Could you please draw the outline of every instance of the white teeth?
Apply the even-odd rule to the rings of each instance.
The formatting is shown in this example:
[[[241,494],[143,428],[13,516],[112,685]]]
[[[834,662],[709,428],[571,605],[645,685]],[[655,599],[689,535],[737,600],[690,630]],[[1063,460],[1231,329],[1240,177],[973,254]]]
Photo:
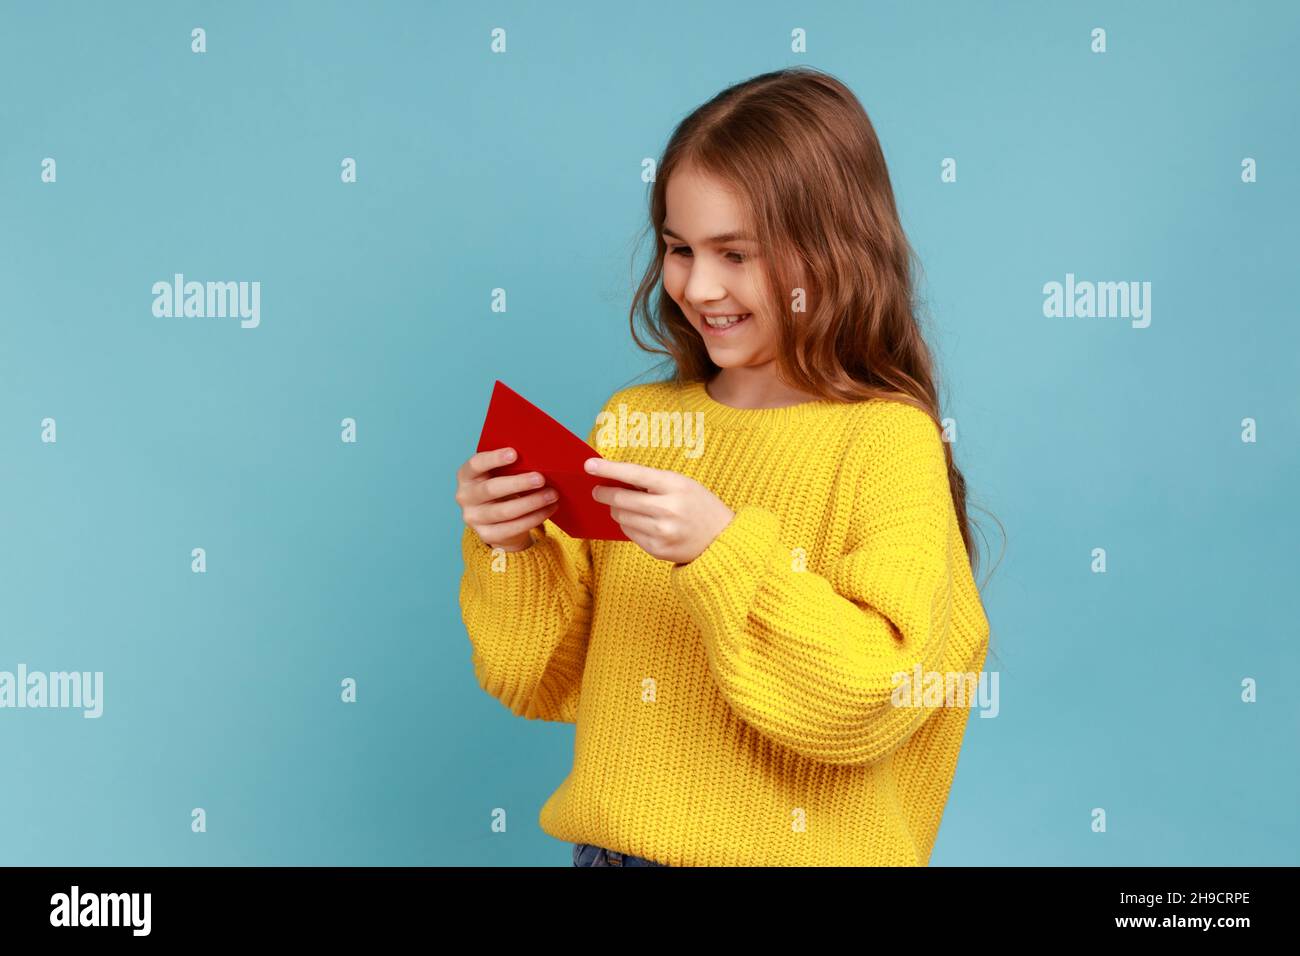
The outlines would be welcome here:
[[[748,316],[748,314],[738,315],[713,317],[703,316],[704,320],[710,327],[717,328],[727,328],[735,324]]]

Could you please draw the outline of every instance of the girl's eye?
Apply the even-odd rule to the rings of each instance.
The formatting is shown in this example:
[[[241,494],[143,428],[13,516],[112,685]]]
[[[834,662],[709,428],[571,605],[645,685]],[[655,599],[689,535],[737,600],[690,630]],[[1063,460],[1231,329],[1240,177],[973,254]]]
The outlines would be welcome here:
[[[680,245],[669,248],[669,254],[679,255],[685,257],[689,257],[689,246]],[[743,263],[746,259],[743,253],[735,252],[729,252],[725,254],[734,262],[738,264]]]

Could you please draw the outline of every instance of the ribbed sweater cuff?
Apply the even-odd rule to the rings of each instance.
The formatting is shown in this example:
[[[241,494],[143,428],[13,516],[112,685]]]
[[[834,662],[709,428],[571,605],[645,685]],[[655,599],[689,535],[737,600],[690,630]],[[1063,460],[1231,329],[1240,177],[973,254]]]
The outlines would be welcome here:
[[[772,562],[776,560],[788,563],[789,557],[779,539],[780,521],[773,512],[758,506],[740,506],[732,520],[705,550],[690,563],[674,566],[670,573],[670,582],[680,599],[707,636],[726,634],[729,622],[746,613]]]
[[[536,610],[537,605],[559,600],[565,614],[571,613],[573,601],[572,588],[578,582],[569,580],[566,568],[555,552],[558,542],[539,527],[530,531],[534,543],[528,548],[515,552],[504,552],[495,559],[505,562],[502,571],[493,571],[493,549],[484,543],[472,529],[466,525],[463,534],[463,556],[471,577],[481,594],[494,595],[506,601],[511,611],[517,613]]]

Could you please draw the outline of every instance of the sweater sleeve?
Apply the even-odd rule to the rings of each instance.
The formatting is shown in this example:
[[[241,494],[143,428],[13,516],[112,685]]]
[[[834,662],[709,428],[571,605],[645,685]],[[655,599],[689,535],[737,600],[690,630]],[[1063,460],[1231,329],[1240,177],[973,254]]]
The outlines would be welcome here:
[[[934,422],[921,410],[893,402],[881,425],[873,426],[855,443],[858,465],[845,478],[856,478],[846,553],[828,566],[825,575],[798,569],[791,550],[799,541],[783,541],[778,519],[768,508],[739,505],[730,524],[692,562],[672,566],[670,583],[700,631],[711,671],[724,697],[741,718],[761,734],[813,760],[831,764],[866,765],[884,758],[917,731],[944,701],[923,705],[907,693],[908,706],[894,704],[898,675],[953,670],[962,671],[981,651],[954,634],[957,575],[971,573],[951,498],[942,439]]]
[[[493,551],[469,526],[464,524],[461,543],[464,568],[458,599],[471,646],[473,667],[480,686],[517,716],[575,724],[577,708],[590,631],[592,598],[592,558],[588,540],[571,538],[548,519],[530,532],[533,544],[520,552]],[[594,448],[597,429],[593,427],[587,443]]]

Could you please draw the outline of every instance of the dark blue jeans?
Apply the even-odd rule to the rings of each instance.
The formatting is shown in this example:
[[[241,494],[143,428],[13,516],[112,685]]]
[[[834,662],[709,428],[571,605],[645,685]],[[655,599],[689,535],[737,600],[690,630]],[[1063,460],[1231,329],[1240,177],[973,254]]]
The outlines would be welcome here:
[[[573,852],[573,865],[594,867],[599,866],[624,866],[628,867],[667,866],[641,857],[625,854],[587,843],[576,843]]]

